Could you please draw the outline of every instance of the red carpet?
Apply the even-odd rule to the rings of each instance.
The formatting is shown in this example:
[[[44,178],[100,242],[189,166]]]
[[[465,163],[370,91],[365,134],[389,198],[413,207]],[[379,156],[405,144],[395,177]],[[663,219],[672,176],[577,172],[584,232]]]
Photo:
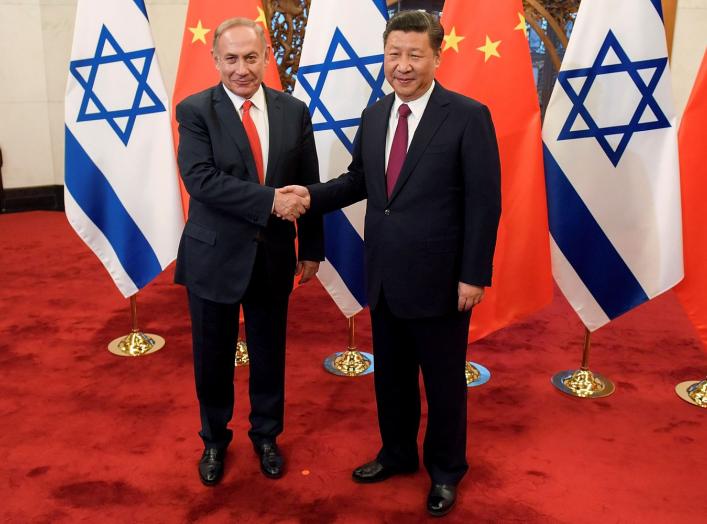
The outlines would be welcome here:
[[[288,349],[286,430],[279,441],[289,464],[285,478],[275,481],[262,477],[247,438],[247,370],[237,369],[235,435],[222,485],[210,490],[199,483],[196,467],[201,448],[193,383],[185,291],[171,283],[170,270],[147,288],[138,298],[141,329],[164,335],[168,347],[145,358],[119,358],[107,352],[106,343],[129,330],[129,308],[91,252],[75,236],[61,213],[40,212],[0,216],[0,370],[0,522],[167,522],[245,522],[270,523],[388,522],[398,524],[427,521],[423,505],[429,482],[425,471],[372,486],[360,486],[349,481],[352,468],[372,458],[378,447],[372,376],[355,379],[338,378],[322,371],[323,358],[346,345],[345,322],[318,283],[298,289],[292,297]],[[707,514],[707,453],[704,442],[707,431],[707,411],[686,404],[673,393],[676,382],[705,377],[707,359],[673,294],[669,292],[594,334],[591,367],[618,383],[614,396],[598,400],[572,399],[555,390],[548,381],[554,372],[580,364],[583,329],[566,302],[559,295],[550,308],[473,346],[472,357],[493,371],[491,383],[469,391],[469,473],[462,482],[458,506],[445,522],[632,522],[665,523],[704,522]],[[364,315],[358,324],[358,346],[370,351],[370,327]]]

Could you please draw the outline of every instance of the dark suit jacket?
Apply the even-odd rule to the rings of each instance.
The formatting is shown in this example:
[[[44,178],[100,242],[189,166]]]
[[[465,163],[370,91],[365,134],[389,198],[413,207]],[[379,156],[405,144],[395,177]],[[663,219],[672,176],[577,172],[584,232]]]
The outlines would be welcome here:
[[[203,298],[217,302],[234,303],[242,299],[249,282],[259,242],[264,242],[270,291],[277,293],[289,293],[292,288],[296,259],[294,246],[295,228],[293,224],[271,215],[275,188],[291,184],[311,184],[319,181],[318,163],[309,112],[305,104],[289,95],[264,87],[269,121],[269,150],[265,185],[259,184],[255,163],[243,125],[223,86],[220,84],[184,99],[176,108],[180,136],[178,160],[181,175],[190,197],[189,215],[180,243],[176,266],[175,281],[188,287],[190,291]],[[299,260],[323,260],[323,236],[321,216],[307,214],[298,221],[299,243]]]
[[[411,142],[400,176],[389,199],[386,190],[385,167],[385,149],[388,121],[394,98],[391,94],[364,110],[348,172],[329,182],[311,187],[312,211],[326,212],[368,197],[364,231],[369,305],[375,309],[382,288],[391,311],[402,318],[418,318],[443,315],[457,310],[458,281],[486,287],[491,284],[492,262],[500,213],[500,166],[495,133],[488,109],[478,102],[445,89],[437,83]]]

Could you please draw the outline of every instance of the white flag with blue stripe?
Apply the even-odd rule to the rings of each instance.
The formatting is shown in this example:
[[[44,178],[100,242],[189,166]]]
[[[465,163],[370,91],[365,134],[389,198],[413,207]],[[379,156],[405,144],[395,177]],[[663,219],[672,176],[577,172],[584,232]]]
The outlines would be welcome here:
[[[611,320],[672,287],[683,278],[681,218],[676,118],[673,104],[661,0],[584,0],[580,6],[569,44],[545,116],[543,134],[553,273],[559,286],[588,329],[595,330]]]
[[[148,283],[175,259],[183,222],[170,122],[168,97],[161,76],[145,7],[144,0],[79,0],[78,4],[65,102],[65,204],[68,220],[77,233],[99,258],[124,296],[131,296]]]
[[[293,94],[308,104],[312,119],[322,182],[334,178],[345,172],[350,163],[354,137],[358,128],[362,110],[384,96],[390,89],[384,78],[382,37],[387,17],[385,0],[352,0],[345,2],[335,2],[328,0],[312,0],[297,77],[297,83]],[[346,317],[351,317],[368,304],[365,294],[363,233],[365,202],[361,202],[324,216],[325,240],[325,260],[320,266],[317,276]]]

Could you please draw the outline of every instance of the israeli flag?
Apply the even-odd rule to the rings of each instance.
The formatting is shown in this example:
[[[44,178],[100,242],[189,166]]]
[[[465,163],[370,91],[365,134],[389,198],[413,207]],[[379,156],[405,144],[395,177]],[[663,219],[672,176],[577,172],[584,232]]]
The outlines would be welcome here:
[[[175,259],[183,221],[168,107],[169,103],[161,76],[145,7],[143,0],[79,0],[78,4],[65,102],[65,207],[69,222],[81,238],[99,258],[124,296],[131,296],[148,283]]]
[[[330,180],[345,172],[350,164],[354,138],[359,125],[362,110],[384,96],[391,90],[384,77],[382,36],[387,21],[387,9],[385,0],[352,0],[345,2],[334,2],[327,0],[312,0],[310,9],[294,94],[308,104],[312,119],[322,181]],[[317,276],[345,316],[351,317],[367,305],[364,277],[364,228],[365,202],[361,202],[324,216],[325,242],[325,260],[320,266]]]
[[[557,283],[588,329],[595,330],[622,314],[674,286],[683,276],[681,218],[676,118],[673,105],[661,0],[584,0],[580,5],[572,35],[547,110],[543,128],[544,153],[553,271]]]

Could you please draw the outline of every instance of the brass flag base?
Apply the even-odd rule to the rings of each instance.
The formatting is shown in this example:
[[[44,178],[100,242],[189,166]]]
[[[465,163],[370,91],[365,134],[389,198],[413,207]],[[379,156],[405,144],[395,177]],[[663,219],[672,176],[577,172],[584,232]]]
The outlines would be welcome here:
[[[137,318],[137,308],[136,293],[130,297],[131,319],[131,332],[126,336],[120,337],[115,339],[108,344],[108,350],[115,355],[129,357],[137,357],[153,353],[164,347],[165,343],[165,339],[157,335],[143,332],[139,330]]]
[[[235,361],[235,367],[249,366],[249,358],[247,344],[245,340],[239,339],[236,344]]]
[[[597,398],[609,396],[614,392],[615,387],[612,381],[598,373],[594,373],[588,369],[582,368],[577,370],[568,370],[562,371],[554,375],[551,380],[552,384],[561,391],[569,395],[582,398]]]
[[[144,333],[137,330],[132,330],[127,336],[116,338],[108,344],[108,350],[112,353],[119,356],[132,357],[141,356],[153,353],[164,347],[165,343],[164,338],[154,334]]]
[[[682,399],[689,403],[702,408],[707,408],[707,379],[700,381],[688,381],[679,383],[675,388],[677,395]]]
[[[467,361],[465,367],[465,374],[467,383],[467,387],[476,387],[484,384],[490,380],[491,374],[487,368],[480,364],[471,361]]]
[[[324,361],[324,368],[329,372],[339,376],[356,377],[365,375],[374,372],[374,367],[373,363],[374,359],[372,354],[358,351],[354,342],[354,328],[355,330],[354,316],[348,319],[348,325],[349,343],[346,351],[336,353],[327,357]]]
[[[582,362],[580,369],[572,370],[566,370],[555,374],[551,379],[552,384],[561,391],[571,396],[582,398],[597,398],[609,396],[614,392],[615,386],[611,380],[597,373],[593,373],[589,368],[589,357],[591,342],[591,332],[585,326],[585,335]]]
[[[361,376],[372,373],[374,369],[373,362],[373,357],[370,353],[360,352],[355,348],[349,347],[346,351],[333,354],[326,358],[324,362],[324,366],[327,371],[335,375],[352,377]]]

